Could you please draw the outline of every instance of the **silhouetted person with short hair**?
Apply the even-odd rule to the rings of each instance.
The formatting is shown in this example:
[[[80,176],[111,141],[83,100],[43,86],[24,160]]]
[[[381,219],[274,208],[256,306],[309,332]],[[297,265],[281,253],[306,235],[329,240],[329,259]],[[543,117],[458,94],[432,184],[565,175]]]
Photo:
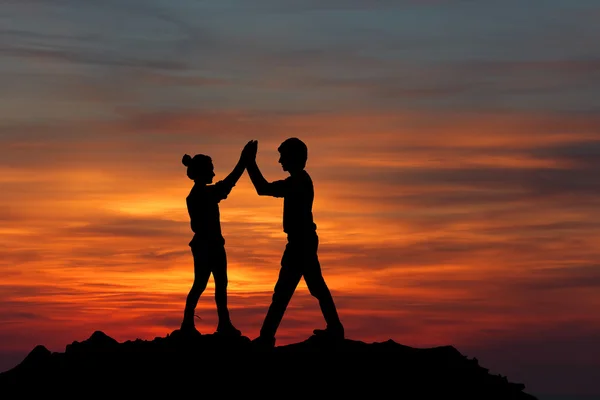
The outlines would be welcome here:
[[[244,171],[248,148],[252,147],[249,141],[243,150],[239,161],[230,174],[224,179],[211,185],[215,175],[212,160],[209,156],[198,154],[192,157],[187,154],[183,156],[182,162],[187,168],[187,176],[195,182],[186,200],[191,226],[194,235],[189,245],[192,251],[194,266],[194,281],[191,289],[187,297],[183,320],[181,326],[181,331],[197,333],[194,322],[194,315],[198,300],[205,289],[212,272],[215,286],[215,300],[219,319],[217,333],[237,336],[242,335],[240,331],[234,327],[231,321],[227,304],[227,260],[225,248],[225,241],[221,233],[219,202],[226,199]]]
[[[312,208],[314,196],[314,187],[310,176],[305,169],[307,158],[307,147],[299,138],[289,138],[282,143],[278,149],[280,156],[279,162],[284,170],[291,175],[284,180],[269,182],[264,178],[256,163],[257,141],[251,141],[247,170],[258,195],[284,198],[283,229],[287,236],[287,244],[281,262],[281,268],[269,308],[258,337],[252,342],[270,347],[275,346],[275,335],[286,309],[301,278],[303,277],[311,295],[317,298],[327,325],[326,329],[314,329],[315,335],[336,339],[344,339],[344,329],[339,317],[331,294],[322,275],[321,268],[317,253],[318,245],[317,227],[313,220]]]

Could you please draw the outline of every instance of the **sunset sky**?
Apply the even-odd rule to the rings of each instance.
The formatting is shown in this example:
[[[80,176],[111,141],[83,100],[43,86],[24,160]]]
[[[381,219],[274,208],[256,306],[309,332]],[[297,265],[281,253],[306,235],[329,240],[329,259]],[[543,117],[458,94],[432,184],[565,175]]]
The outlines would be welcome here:
[[[368,342],[389,340],[415,347],[449,345],[537,395],[552,394],[600,394],[600,3],[596,0],[421,0],[9,0],[0,7],[0,371],[13,367],[39,343],[56,352],[99,329],[120,341],[161,337],[178,328],[193,275],[189,220],[184,201],[192,185],[180,160],[184,153],[211,155],[218,181],[231,172],[246,141],[258,139],[258,164],[269,181],[287,177],[278,164],[277,146],[288,137],[300,137],[310,148],[307,169],[315,184],[314,214],[321,245],[319,253],[325,278],[333,294],[348,338]],[[268,307],[284,246],[281,199],[258,197],[246,173],[220,207],[229,265],[229,298],[233,323],[249,338],[256,337]],[[325,325],[317,304],[301,281],[277,334],[278,346],[303,340]],[[217,324],[212,277],[197,307],[199,331],[212,334]]]

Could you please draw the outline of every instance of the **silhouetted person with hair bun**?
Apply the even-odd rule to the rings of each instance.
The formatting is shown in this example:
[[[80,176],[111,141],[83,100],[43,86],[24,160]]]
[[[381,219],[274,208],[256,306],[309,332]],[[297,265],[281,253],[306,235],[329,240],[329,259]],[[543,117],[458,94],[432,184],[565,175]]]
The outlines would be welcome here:
[[[225,200],[245,170],[245,160],[249,159],[246,154],[252,143],[248,142],[243,151],[239,161],[230,174],[224,179],[214,184],[211,184],[215,175],[212,160],[208,155],[198,154],[192,157],[187,154],[183,156],[182,162],[187,168],[187,176],[194,181],[194,185],[186,199],[187,207],[194,236],[189,244],[192,252],[194,265],[194,281],[191,289],[187,297],[183,320],[181,326],[181,332],[187,332],[197,333],[194,322],[194,315],[198,300],[205,289],[212,272],[215,286],[215,300],[219,319],[217,333],[238,336],[242,334],[231,322],[227,303],[227,260],[225,248],[225,241],[221,233],[219,202]]]
[[[325,329],[314,329],[315,335],[337,340],[344,338],[344,329],[339,317],[330,291],[322,275],[321,268],[317,253],[318,245],[317,227],[313,220],[312,208],[314,197],[314,187],[310,176],[305,169],[308,153],[306,145],[299,138],[291,138],[284,141],[278,148],[280,155],[279,164],[291,175],[284,180],[269,182],[264,178],[256,163],[257,141],[251,141],[251,148],[248,154],[250,158],[247,163],[247,171],[258,194],[262,196],[270,196],[284,199],[283,220],[283,229],[287,236],[287,244],[281,262],[281,267],[270,305],[259,335],[253,342],[260,345],[271,347],[275,345],[275,335],[286,309],[301,278],[303,277],[311,295],[318,299],[320,307],[327,325]]]

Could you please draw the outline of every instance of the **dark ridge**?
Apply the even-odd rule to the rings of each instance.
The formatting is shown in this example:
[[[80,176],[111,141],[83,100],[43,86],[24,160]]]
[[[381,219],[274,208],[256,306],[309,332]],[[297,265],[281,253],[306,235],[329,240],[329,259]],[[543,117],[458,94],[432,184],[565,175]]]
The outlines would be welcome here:
[[[52,352],[39,344],[17,367],[0,374],[0,393],[11,393],[10,398],[23,398],[28,394],[42,394],[46,397],[75,394],[80,398],[115,397],[148,394],[161,398],[168,398],[181,395],[199,398],[222,396],[297,398],[303,394],[317,398],[356,398],[433,399],[444,398],[493,400],[498,399],[512,399],[535,400],[536,398],[524,392],[525,386],[519,383],[511,383],[503,376],[490,374],[488,369],[481,367],[476,359],[469,359],[451,346],[419,349],[402,345],[392,341],[369,343],[354,340],[332,341],[314,336],[302,342],[268,349],[255,347],[247,337],[226,337],[215,334],[188,336],[177,330],[163,338],[158,337],[151,341],[137,340],[120,343],[100,331],[94,332],[89,339],[67,345],[64,353]]]

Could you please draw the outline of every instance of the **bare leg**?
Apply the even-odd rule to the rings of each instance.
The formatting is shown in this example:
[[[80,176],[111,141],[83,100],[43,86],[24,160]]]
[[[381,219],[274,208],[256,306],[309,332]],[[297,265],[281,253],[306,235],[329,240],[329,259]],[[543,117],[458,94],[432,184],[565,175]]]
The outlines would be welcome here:
[[[231,322],[227,301],[227,288],[228,284],[227,269],[227,261],[225,248],[217,250],[214,255],[214,263],[213,274],[215,285],[215,299],[219,321],[217,329],[217,332],[236,336],[241,335],[241,331],[236,329]]]
[[[184,312],[184,316],[181,329],[187,329],[194,328],[194,312],[200,297],[206,288],[211,272],[208,260],[204,256],[200,250],[192,249],[194,264],[194,281],[186,300],[186,304]]]

